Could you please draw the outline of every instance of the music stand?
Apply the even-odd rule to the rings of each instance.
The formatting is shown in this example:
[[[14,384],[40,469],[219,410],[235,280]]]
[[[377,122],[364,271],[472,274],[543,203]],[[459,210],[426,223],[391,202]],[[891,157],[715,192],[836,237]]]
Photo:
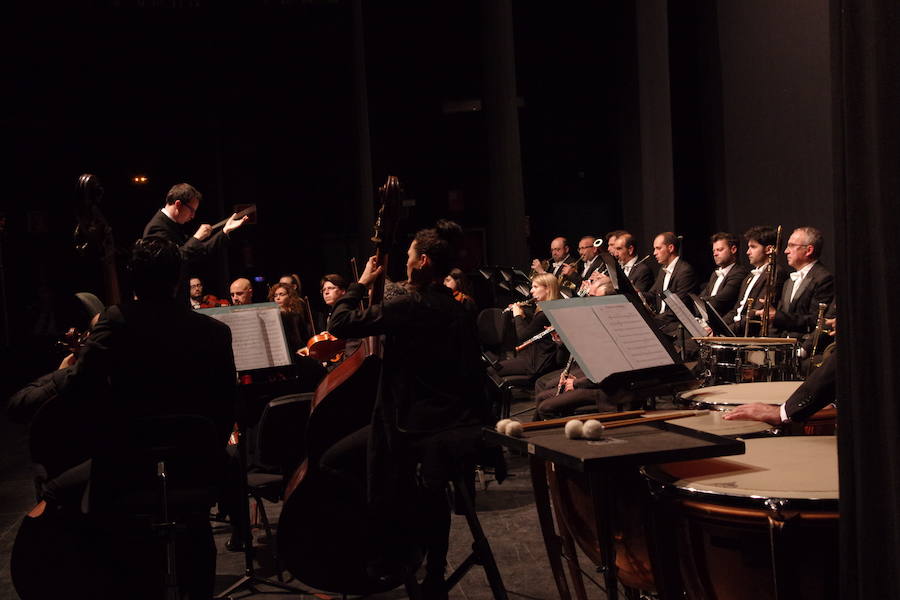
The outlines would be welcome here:
[[[221,592],[213,597],[217,599],[228,598],[236,591],[246,588],[255,591],[254,586],[259,585],[268,585],[289,592],[305,595],[311,592],[283,582],[260,577],[256,573],[253,557],[254,552],[252,534],[249,515],[249,502],[250,498],[247,477],[248,473],[246,435],[248,424],[248,405],[252,399],[239,391],[237,402],[237,457],[241,475],[238,482],[240,495],[242,501],[237,509],[243,511],[239,520],[232,514],[232,528],[240,527],[243,544],[245,570],[243,575]],[[241,381],[252,380],[256,372],[252,371],[239,372]],[[259,369],[257,373],[269,373],[272,369]],[[281,571],[277,576],[281,579]],[[280,564],[275,566],[280,569]],[[241,386],[242,390],[247,386]]]
[[[702,317],[712,330],[714,335],[722,337],[737,337],[734,332],[708,300],[702,299],[695,294],[689,294]]]
[[[616,295],[541,302],[540,306],[559,335],[563,343],[573,355],[589,380],[598,384],[608,396],[621,392],[635,392],[649,395],[674,392],[697,387],[699,382],[682,363],[668,339],[653,325],[651,316],[643,309],[639,299],[625,295]]]
[[[249,516],[249,488],[247,480],[247,459],[246,432],[251,420],[249,406],[252,396],[245,392],[256,378],[269,379],[273,373],[299,370],[293,364],[287,345],[279,308],[275,303],[260,303],[255,304],[203,309],[205,313],[231,327],[234,357],[241,386],[236,400],[237,456],[240,473],[238,480],[238,492],[242,500],[236,510],[242,511],[241,516],[231,515],[233,529],[240,527],[244,545],[245,574],[214,598],[228,598],[236,591],[243,588],[254,589],[254,585],[267,585],[286,591],[301,594],[310,594],[306,590],[278,581],[271,580],[257,576],[253,562],[253,541]]]

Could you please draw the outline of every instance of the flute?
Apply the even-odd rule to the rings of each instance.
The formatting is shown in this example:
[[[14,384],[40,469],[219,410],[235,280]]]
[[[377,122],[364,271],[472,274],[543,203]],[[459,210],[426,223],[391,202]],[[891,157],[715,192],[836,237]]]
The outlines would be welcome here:
[[[513,304],[518,306],[522,307],[533,304],[536,300],[533,297],[529,299],[519,302]],[[506,313],[511,311],[513,307],[509,306],[502,310],[502,313]]]
[[[555,331],[555,327],[550,327],[526,340],[515,348],[517,352],[521,350],[535,342],[541,339],[547,335]]]

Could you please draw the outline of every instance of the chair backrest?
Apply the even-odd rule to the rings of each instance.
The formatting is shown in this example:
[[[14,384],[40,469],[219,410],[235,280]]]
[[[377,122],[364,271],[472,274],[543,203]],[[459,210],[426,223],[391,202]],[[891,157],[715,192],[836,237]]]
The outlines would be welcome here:
[[[135,419],[122,425],[108,444],[97,452],[92,459],[87,508],[88,513],[102,518],[108,516],[135,517],[163,514],[161,464],[165,468],[166,508],[170,517],[205,512],[215,503],[218,489],[222,482],[226,460],[225,448],[212,420],[200,415],[167,415]]]
[[[483,348],[491,350],[499,350],[512,349],[515,345],[515,331],[508,313],[504,313],[501,308],[488,308],[482,310],[477,317],[477,327],[479,342]]]
[[[256,447],[256,461],[267,470],[277,470],[286,474],[294,470],[304,458],[305,452],[306,427],[308,422],[313,395],[312,393],[286,395],[270,400],[264,408],[257,428]]]

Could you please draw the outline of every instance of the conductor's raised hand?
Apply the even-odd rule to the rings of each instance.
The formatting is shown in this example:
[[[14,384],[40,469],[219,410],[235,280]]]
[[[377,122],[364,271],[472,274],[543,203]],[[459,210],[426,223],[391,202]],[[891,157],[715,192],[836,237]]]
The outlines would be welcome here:
[[[227,234],[241,226],[250,218],[246,215],[241,218],[237,218],[237,213],[234,213],[227,221],[223,228],[223,232]]]

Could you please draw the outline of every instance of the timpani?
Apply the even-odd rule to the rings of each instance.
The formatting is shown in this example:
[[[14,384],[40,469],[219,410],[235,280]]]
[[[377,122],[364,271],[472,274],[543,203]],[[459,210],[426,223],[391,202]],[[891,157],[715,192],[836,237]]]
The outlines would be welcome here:
[[[746,454],[738,456],[645,466],[641,470],[659,504],[659,521],[657,547],[667,554],[661,560],[678,566],[681,581],[688,598],[726,598],[736,600],[770,598],[832,598],[838,595],[838,477],[836,436],[786,436],[746,440]]]

